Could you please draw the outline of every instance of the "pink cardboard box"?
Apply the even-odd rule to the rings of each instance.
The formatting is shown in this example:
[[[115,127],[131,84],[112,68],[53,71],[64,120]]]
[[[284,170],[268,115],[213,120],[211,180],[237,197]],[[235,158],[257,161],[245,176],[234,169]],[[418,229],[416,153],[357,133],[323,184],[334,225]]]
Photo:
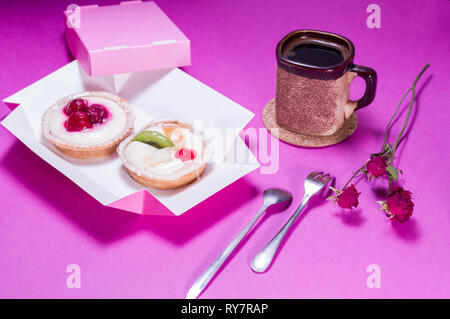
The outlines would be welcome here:
[[[115,5],[101,6],[95,5],[83,6],[71,5],[64,13],[66,17],[65,37],[70,50],[79,63],[90,76],[101,76],[186,66],[191,64],[190,49],[190,41],[164,13],[154,2],[128,1]]]

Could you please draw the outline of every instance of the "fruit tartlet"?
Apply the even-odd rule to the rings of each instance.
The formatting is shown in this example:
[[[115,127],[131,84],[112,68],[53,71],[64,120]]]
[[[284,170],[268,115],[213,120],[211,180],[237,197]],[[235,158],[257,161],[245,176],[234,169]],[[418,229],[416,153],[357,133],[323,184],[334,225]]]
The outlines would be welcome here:
[[[42,119],[42,131],[43,137],[53,144],[59,150],[63,153],[69,156],[82,159],[103,157],[114,152],[119,144],[124,139],[132,132],[134,124],[134,114],[127,102],[123,99],[113,94],[106,92],[86,92],[68,96],[59,100],[47,110]]]
[[[161,189],[168,189],[180,187],[190,183],[199,178],[204,171],[209,157],[209,148],[208,144],[200,132],[196,132],[191,125],[182,122],[165,120],[152,122],[146,126],[138,133],[130,136],[121,143],[117,149],[120,158],[131,177],[139,183],[145,186]]]

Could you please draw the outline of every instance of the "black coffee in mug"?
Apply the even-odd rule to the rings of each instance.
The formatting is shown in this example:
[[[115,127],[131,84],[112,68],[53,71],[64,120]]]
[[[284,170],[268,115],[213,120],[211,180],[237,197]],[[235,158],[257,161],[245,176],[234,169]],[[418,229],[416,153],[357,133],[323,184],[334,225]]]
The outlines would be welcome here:
[[[338,64],[345,60],[340,51],[330,47],[311,43],[302,43],[286,50],[286,56],[289,60],[305,64],[319,66],[330,66]]]

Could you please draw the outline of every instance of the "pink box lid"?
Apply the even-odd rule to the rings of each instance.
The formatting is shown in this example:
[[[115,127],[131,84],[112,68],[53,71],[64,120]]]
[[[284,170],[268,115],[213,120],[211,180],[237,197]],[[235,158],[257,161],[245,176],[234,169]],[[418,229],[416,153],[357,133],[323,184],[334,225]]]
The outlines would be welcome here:
[[[66,17],[65,37],[70,50],[88,75],[101,76],[116,74],[186,66],[191,64],[190,49],[190,41],[164,13],[154,2],[128,1],[116,5],[100,6],[96,5],[82,6],[71,5],[64,13]]]

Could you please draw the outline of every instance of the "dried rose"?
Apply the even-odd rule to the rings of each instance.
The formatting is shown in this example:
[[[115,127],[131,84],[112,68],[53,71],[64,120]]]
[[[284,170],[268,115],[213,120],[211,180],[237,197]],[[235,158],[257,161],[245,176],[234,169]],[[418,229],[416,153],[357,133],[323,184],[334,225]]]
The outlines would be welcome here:
[[[386,169],[388,166],[387,162],[387,158],[384,156],[374,156],[366,164],[368,175],[377,178],[382,176],[386,173]]]
[[[430,65],[426,64],[414,81],[412,85],[406,92],[401,99],[387,125],[382,146],[380,152],[371,154],[369,160],[361,167],[355,171],[344,185],[349,185],[352,180],[362,173],[367,176],[370,182],[372,176],[376,178],[386,176],[389,184],[389,194],[386,201],[379,202],[386,215],[395,222],[404,222],[410,219],[413,212],[414,204],[411,199],[411,192],[410,192],[399,187],[391,190],[392,185],[394,181],[398,180],[401,170],[393,166],[395,155],[399,145],[403,139],[414,104],[415,98],[416,85],[423,74]],[[352,185],[342,190],[337,190],[331,187],[330,188],[338,195],[329,197],[337,202],[340,207],[345,208],[350,208],[357,207],[359,194],[353,184]],[[403,125],[394,142],[392,143],[388,141],[392,127],[396,120],[400,119],[402,114],[399,110],[404,100],[411,92],[411,99],[405,116],[403,120]]]
[[[339,192],[337,198],[337,204],[342,208],[350,209],[355,208],[359,205],[358,199],[359,195],[360,195],[354,185],[352,183],[352,185]]]
[[[388,196],[387,200],[385,202],[381,202],[381,209],[385,210],[388,217],[393,221],[402,223],[407,221],[411,216],[413,212],[414,206],[411,197],[411,192],[403,189],[402,187],[397,187],[392,190]]]

